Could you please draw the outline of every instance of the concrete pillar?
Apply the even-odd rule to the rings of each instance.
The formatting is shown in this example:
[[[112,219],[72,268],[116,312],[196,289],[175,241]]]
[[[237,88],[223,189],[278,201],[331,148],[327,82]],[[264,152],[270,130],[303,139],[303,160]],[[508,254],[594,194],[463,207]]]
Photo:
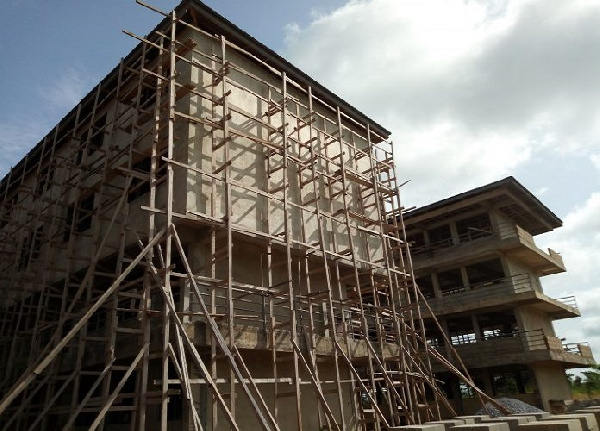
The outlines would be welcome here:
[[[522,317],[522,311],[519,307],[515,307],[513,310],[514,315],[517,322],[519,332],[522,332],[527,330],[526,326]],[[523,347],[527,347],[529,346],[525,346]]]
[[[490,369],[486,368],[482,370],[481,374],[482,384],[482,388],[486,394],[490,395],[494,393],[493,383],[490,374]]]
[[[427,245],[431,244],[430,243],[430,239],[429,234],[427,230],[425,230],[423,231],[424,243]]]
[[[431,273],[431,279],[434,292],[436,298],[438,299],[442,298],[443,295],[441,290],[439,286],[439,281],[437,275],[437,273],[433,273],[432,275]]]
[[[563,368],[560,363],[545,363],[543,364],[536,364],[532,366],[542,403],[543,409],[547,411],[551,411],[550,400],[564,400],[572,398],[571,391]]]
[[[458,413],[459,412],[463,412],[463,402],[462,395],[460,391],[460,384],[458,378],[453,375],[450,381],[450,390],[453,398],[456,402],[455,406]]]
[[[456,223],[454,222],[450,222],[449,225],[451,235],[453,244],[456,245],[460,244],[460,240],[456,225]]]
[[[183,312],[190,312],[190,303],[191,291],[190,282],[184,278],[179,281],[179,288],[181,293],[180,298],[180,304],[176,304],[178,309]],[[185,314],[182,318],[182,323],[190,323],[190,316]]]
[[[474,330],[475,336],[476,341],[479,342],[483,341],[483,335],[476,314],[472,314],[471,317],[472,325]]]
[[[490,221],[491,226],[493,230],[493,232],[497,234],[499,230],[499,221],[497,213],[492,207],[492,206],[488,204],[484,205],[488,208],[485,209],[487,210]]]
[[[468,274],[466,267],[460,267],[460,268],[462,283],[466,290],[470,290],[470,285],[469,281]]]
[[[499,257],[503,271],[504,275],[504,277],[508,277],[512,275],[511,269],[506,257],[506,256],[503,252]]]

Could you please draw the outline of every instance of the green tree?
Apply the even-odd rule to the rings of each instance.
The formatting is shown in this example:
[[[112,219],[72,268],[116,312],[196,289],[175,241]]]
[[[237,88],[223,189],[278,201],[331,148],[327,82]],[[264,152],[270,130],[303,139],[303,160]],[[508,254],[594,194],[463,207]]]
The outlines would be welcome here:
[[[600,392],[600,365],[597,365],[590,367],[590,370],[581,373],[585,376],[585,380],[582,384],[585,394],[586,392],[590,396]]]

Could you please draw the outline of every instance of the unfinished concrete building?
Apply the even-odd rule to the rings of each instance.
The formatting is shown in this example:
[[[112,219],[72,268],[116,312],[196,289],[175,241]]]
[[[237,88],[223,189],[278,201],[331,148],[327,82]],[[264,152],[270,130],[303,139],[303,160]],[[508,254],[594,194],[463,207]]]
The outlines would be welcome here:
[[[394,257],[406,248],[389,132],[200,2],[185,0],[146,37],[137,37],[140,43],[0,181],[0,392],[0,428],[9,430],[167,430],[249,430],[386,429],[390,426],[438,418],[443,396],[433,380],[416,291],[408,265]]]
[[[443,353],[451,344],[459,354],[477,385],[495,397],[506,396],[519,399],[550,411],[552,402],[571,398],[570,389],[564,372],[565,368],[590,366],[594,361],[590,347],[583,343],[567,343],[555,334],[552,320],[581,316],[573,297],[554,299],[543,293],[540,276],[565,272],[562,257],[552,250],[542,251],[536,246],[533,237],[561,226],[562,222],[533,195],[512,177],[504,179],[408,212],[404,216],[408,241],[411,245],[414,276],[431,309],[423,309],[428,343]],[[472,390],[434,364],[435,375],[445,383],[445,391],[457,411],[471,414],[479,408]]]

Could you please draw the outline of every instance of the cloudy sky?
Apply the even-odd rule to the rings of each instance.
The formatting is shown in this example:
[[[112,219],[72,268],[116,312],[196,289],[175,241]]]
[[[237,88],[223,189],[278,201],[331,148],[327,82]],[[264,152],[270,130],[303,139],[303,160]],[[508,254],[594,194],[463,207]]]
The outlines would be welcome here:
[[[544,278],[545,291],[552,297],[576,296],[583,318],[556,323],[557,334],[571,342],[589,341],[600,360],[600,282],[595,272],[600,269],[600,59],[600,0],[301,0],[283,2],[276,0],[211,0],[206,3],[393,132],[399,179],[411,181],[402,189],[404,206],[421,205],[513,174],[565,222],[562,228],[538,238],[540,246],[553,248],[563,255],[569,273]],[[60,0],[1,0],[0,11],[0,178],[136,44],[121,32],[122,28],[145,35],[160,18],[131,0]],[[151,4],[170,11],[176,0],[155,0]]]

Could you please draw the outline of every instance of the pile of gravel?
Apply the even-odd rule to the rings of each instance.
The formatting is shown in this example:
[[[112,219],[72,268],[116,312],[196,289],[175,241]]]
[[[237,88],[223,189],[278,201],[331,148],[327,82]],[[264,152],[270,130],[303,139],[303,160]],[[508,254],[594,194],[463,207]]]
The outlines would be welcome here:
[[[506,408],[510,413],[530,413],[543,412],[538,408],[530,405],[522,401],[517,399],[505,398],[501,398],[494,400],[499,404]],[[476,415],[488,415],[491,417],[497,417],[504,416],[504,414],[491,404],[487,403],[484,408],[481,409],[474,413]]]

